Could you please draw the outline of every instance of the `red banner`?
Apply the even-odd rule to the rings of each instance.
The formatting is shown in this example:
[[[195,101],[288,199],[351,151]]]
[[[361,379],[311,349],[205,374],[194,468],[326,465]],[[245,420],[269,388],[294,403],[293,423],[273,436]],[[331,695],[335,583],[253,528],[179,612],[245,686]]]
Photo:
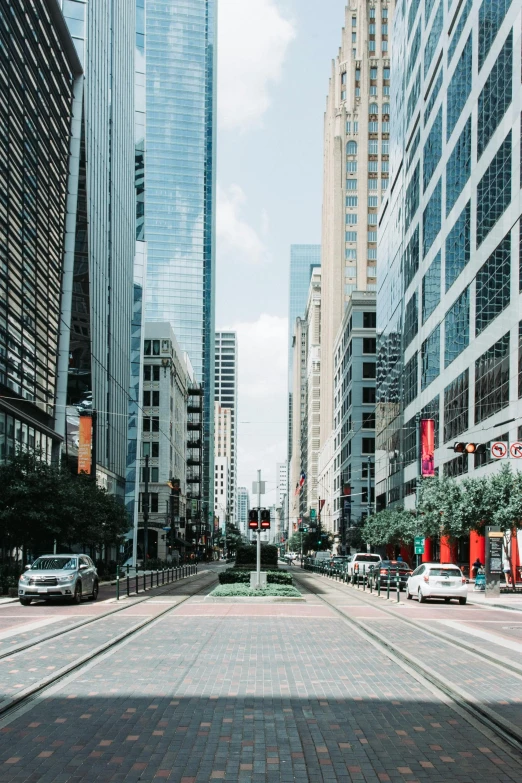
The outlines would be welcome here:
[[[79,416],[79,436],[78,459],[78,473],[91,473],[91,460],[92,438],[92,421],[91,416]]]
[[[431,477],[435,476],[434,454],[435,448],[435,421],[432,419],[422,419],[420,423],[421,459],[421,475],[424,477]]]

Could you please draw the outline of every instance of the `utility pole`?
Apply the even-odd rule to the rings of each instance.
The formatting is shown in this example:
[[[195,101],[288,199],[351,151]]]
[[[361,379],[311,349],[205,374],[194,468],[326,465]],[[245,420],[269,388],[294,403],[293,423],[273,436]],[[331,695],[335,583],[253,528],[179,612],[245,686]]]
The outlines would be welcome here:
[[[146,564],[148,549],[148,532],[149,510],[149,457],[148,454],[145,458],[144,477],[144,490],[142,502],[144,530],[144,567]]]

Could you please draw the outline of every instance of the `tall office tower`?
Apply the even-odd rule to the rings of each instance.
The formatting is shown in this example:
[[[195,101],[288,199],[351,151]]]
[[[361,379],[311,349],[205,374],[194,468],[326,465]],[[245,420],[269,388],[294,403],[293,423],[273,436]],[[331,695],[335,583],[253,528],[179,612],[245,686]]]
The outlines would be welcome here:
[[[231,408],[223,407],[219,402],[215,402],[214,420],[215,424],[215,443],[214,458],[215,464],[213,508],[215,516],[226,518],[235,524],[235,515],[232,511],[235,507],[235,497],[233,506],[231,506],[231,495],[230,486],[232,482],[232,456],[234,452],[233,438],[234,428]],[[226,472],[226,483],[221,483],[216,487],[215,480],[219,468],[220,474]],[[221,477],[220,482],[225,481]]]
[[[290,534],[297,530],[297,523],[303,509],[306,509],[306,503],[307,485],[301,483],[301,473],[306,473],[307,446],[306,442],[307,390],[307,324],[304,318],[296,317],[293,345],[293,365],[292,386],[294,403],[292,407],[292,454],[289,465],[289,483],[288,510],[289,530]]]
[[[218,527],[223,530],[230,519],[227,508],[227,499],[229,495],[229,485],[230,481],[229,462],[228,458],[222,456],[214,458],[214,514],[218,521]]]
[[[464,4],[425,3],[402,5],[394,24],[392,162],[393,189],[383,210],[379,247],[377,427],[377,508],[399,503],[413,507],[417,477],[416,416],[435,420],[435,463],[440,475],[454,477],[487,475],[499,468],[488,452],[474,455],[453,453],[454,441],[519,441],[522,409],[519,361],[522,305],[519,276],[520,224],[521,209],[519,196],[521,92],[520,88],[521,8],[519,3],[472,0]]]
[[[124,495],[128,438],[128,414],[131,331],[133,304],[133,262],[135,249],[134,146],[134,60],[136,32],[134,5],[124,0],[107,0],[85,3],[74,0],[63,1],[63,13],[83,65],[83,108],[79,144],[80,161],[73,268],[64,272],[64,284],[73,293],[70,331],[64,307],[62,315],[61,355],[68,364],[68,385],[59,388],[59,404],[83,403],[83,408],[97,410],[96,449],[98,480],[114,492]]]
[[[146,319],[171,323],[181,348],[188,353],[198,381],[203,385],[204,401],[203,459],[204,464],[201,509],[205,522],[210,525],[213,521],[214,397],[215,249],[215,143],[216,0],[155,0],[146,6],[146,182],[145,236],[147,243]]]
[[[306,506],[302,510],[305,515],[312,509],[318,512],[318,499],[321,495],[318,483],[318,460],[320,444],[320,389],[321,367],[321,268],[314,270],[310,283],[309,292],[305,315],[306,325],[306,417],[305,421],[306,433]]]
[[[249,494],[246,487],[237,487],[237,512],[236,517],[237,521],[236,524],[243,536],[247,537],[248,524]]]
[[[324,160],[322,238],[322,289],[321,416],[320,433],[323,470],[327,470],[328,458],[333,452],[334,402],[334,344],[352,291],[376,290],[377,229],[378,209],[388,186],[390,114],[390,30],[395,0],[355,0],[347,7],[340,49],[332,65],[324,122]]]
[[[230,449],[227,455],[229,462],[229,490],[227,500],[229,519],[234,522],[236,517],[237,458],[237,434],[238,366],[238,357],[237,334],[233,332],[217,332],[215,336],[215,401],[221,409],[230,409]],[[215,440],[215,455],[217,455],[217,440]]]
[[[78,148],[83,80],[80,62],[56,0],[22,0],[3,9],[0,25],[0,70],[3,100],[0,121],[1,168],[0,247],[0,463],[11,458],[20,450],[38,450],[46,460],[58,460],[65,422],[65,401],[60,400],[57,379],[61,370],[67,382],[67,362],[59,363],[61,316],[70,324],[70,307],[63,309],[62,297],[70,302],[71,280],[65,278],[71,267],[79,165]]]
[[[322,516],[330,521],[330,527],[339,537],[339,553],[349,554],[354,529],[362,524],[369,511],[372,512],[374,499],[375,448],[376,308],[376,294],[372,292],[356,292],[352,293],[337,336],[334,348],[334,366],[335,370],[334,389],[334,434],[335,444],[333,466],[333,493],[327,496]]]
[[[277,463],[276,468],[276,504],[278,507],[281,505],[288,493],[288,465],[285,461],[284,463]]]

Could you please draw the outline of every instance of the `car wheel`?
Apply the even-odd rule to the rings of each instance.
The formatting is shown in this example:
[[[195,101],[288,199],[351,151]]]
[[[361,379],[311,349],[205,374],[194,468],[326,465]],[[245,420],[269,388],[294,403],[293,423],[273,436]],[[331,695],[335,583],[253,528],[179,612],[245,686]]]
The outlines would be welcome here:
[[[406,596],[407,600],[412,600],[413,596],[410,593],[407,587],[406,589]]]
[[[29,606],[31,603],[31,599],[29,598],[20,598],[19,600],[21,605],[25,606]]]
[[[82,590],[81,583],[77,582],[74,593],[73,598],[73,603],[78,604],[80,604],[82,599]]]
[[[426,601],[426,599],[422,592],[421,588],[419,588],[418,593],[418,599],[419,603],[425,603]]]
[[[93,587],[91,598],[92,601],[96,601],[98,597],[99,591],[99,586],[98,581],[95,581]]]
[[[459,604],[461,605],[465,605],[467,602],[467,598],[459,598]]]

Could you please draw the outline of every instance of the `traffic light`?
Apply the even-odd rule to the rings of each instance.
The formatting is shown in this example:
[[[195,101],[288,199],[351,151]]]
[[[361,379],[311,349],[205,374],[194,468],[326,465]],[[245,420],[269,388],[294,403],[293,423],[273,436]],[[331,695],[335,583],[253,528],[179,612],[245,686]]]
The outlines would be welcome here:
[[[259,513],[257,509],[249,510],[249,517],[248,528],[257,530],[259,525]]]
[[[181,484],[180,479],[176,478],[171,478],[167,483],[171,490],[171,513],[172,517],[176,518],[180,516],[180,506]]]
[[[260,514],[261,518],[261,528],[264,529],[269,529],[270,527],[270,511],[268,510],[261,510]]]
[[[476,443],[455,442],[453,447],[454,453],[481,454],[486,453],[486,444]]]

